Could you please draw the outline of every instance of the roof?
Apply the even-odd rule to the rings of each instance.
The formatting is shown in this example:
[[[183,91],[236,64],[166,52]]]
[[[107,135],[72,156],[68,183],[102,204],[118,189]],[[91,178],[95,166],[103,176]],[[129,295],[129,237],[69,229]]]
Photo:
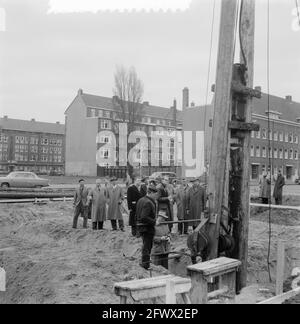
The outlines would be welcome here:
[[[99,96],[90,94],[83,93],[81,96],[84,102],[87,107],[96,108],[100,108],[110,110],[114,110],[113,101],[113,99],[108,97]],[[170,108],[167,108],[158,106],[148,105],[144,105],[144,111],[143,115],[145,116],[154,117],[160,118],[173,119],[172,112]],[[177,110],[177,118],[179,121],[183,119],[183,116],[182,111]]]
[[[269,95],[270,105],[270,112],[275,112],[280,113],[280,120],[285,120],[289,121],[296,122],[300,115],[300,103],[295,102],[288,100],[285,98],[278,97],[273,95]],[[253,113],[261,115],[266,116],[266,112],[268,111],[268,95],[262,92],[262,99],[253,98]]]
[[[5,130],[13,130],[37,133],[44,133],[61,135],[65,135],[65,125],[63,124],[50,123],[24,120],[14,119],[3,117],[5,118],[0,118],[0,128],[4,129]]]

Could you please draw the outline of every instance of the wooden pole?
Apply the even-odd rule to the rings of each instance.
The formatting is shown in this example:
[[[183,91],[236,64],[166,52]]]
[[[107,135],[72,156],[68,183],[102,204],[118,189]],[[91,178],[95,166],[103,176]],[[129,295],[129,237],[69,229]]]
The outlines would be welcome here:
[[[285,246],[283,241],[278,241],[277,254],[276,281],[276,295],[281,295],[283,292],[284,271],[285,255]]]
[[[249,131],[245,136],[243,142],[243,166],[241,188],[241,219],[238,227],[239,247],[237,257],[242,263],[237,276],[237,289],[238,291],[246,286],[247,282],[247,272],[248,250],[248,241],[249,227],[250,209],[249,205],[250,197],[250,155],[251,135]],[[254,70],[254,47],[255,25],[255,0],[243,0],[241,23],[241,39],[247,63],[247,69],[246,77],[247,87],[253,88]],[[245,114],[246,122],[252,122],[253,99],[249,97],[246,105]],[[245,64],[242,52],[241,54],[241,63]]]
[[[209,174],[209,183],[208,190],[210,202],[210,216],[209,234],[210,240],[209,259],[215,259],[218,255],[218,244],[220,229],[220,221],[224,196],[226,164],[228,155],[229,145],[228,141],[229,137],[229,130],[228,125],[230,117],[231,97],[231,89],[235,44],[236,22],[238,2],[237,0],[222,0],[219,43],[216,83],[215,92],[214,120],[212,141]]]
[[[176,304],[176,298],[175,285],[176,285],[175,281],[171,279],[172,280],[167,280],[166,285],[166,304]]]

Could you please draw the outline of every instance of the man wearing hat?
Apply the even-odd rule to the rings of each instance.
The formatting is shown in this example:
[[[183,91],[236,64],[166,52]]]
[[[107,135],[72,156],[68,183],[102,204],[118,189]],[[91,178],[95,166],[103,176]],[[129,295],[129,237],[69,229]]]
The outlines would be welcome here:
[[[168,269],[168,258],[170,250],[170,233],[168,225],[162,223],[167,221],[168,217],[165,210],[160,210],[158,214],[157,221],[156,221],[154,241],[153,252],[152,257],[153,255],[153,260],[155,265],[162,266],[167,269]]]
[[[157,199],[157,189],[155,186],[149,185],[147,189],[147,195],[139,200],[137,206],[136,210],[137,222],[138,231],[141,236],[143,241],[142,252],[142,260],[140,265],[147,270],[150,268],[150,257],[153,244],[153,240],[155,232],[156,217],[157,205],[156,201]]]
[[[205,190],[200,184],[200,180],[199,178],[195,178],[192,182],[193,182],[193,186],[192,187],[189,191],[187,199],[187,207],[188,219],[197,219],[201,220],[201,215],[204,211],[206,208],[206,195]],[[194,229],[200,224],[195,222],[196,223],[192,223],[193,229]]]
[[[118,221],[119,229],[124,232],[124,225],[123,216],[121,212],[121,205],[123,201],[124,197],[123,196],[123,192],[121,187],[117,185],[117,178],[113,177],[112,179],[111,177],[111,185],[109,189],[108,187],[107,194],[109,206],[108,209],[108,215],[107,219],[111,221],[113,231],[117,231],[117,223]]]
[[[88,196],[89,192],[87,188],[85,188],[85,180],[80,178],[79,183],[79,188],[75,190],[73,206],[75,207],[73,223],[73,228],[76,229],[77,227],[78,219],[80,215],[83,217],[83,228],[87,228],[88,218]]]
[[[180,186],[176,193],[175,200],[177,207],[177,217],[179,221],[187,220],[188,218],[187,212],[188,208],[187,203],[188,199],[189,189],[190,189],[186,180],[187,179],[182,179]],[[180,235],[184,234],[188,234],[188,223],[179,223],[178,226],[178,234]]]
[[[173,208],[173,197],[172,193],[168,191],[169,179],[168,177],[164,177],[161,181],[161,182],[158,186],[158,209],[161,210],[165,210],[167,214],[169,222],[173,220],[173,214],[171,210],[171,205]],[[169,224],[169,228],[171,232],[173,226]]]
[[[141,182],[140,178],[133,178],[134,183],[128,187],[127,194],[127,200],[128,208],[130,213],[129,218],[129,226],[131,226],[132,231],[132,235],[135,236],[137,235],[136,220],[136,207],[138,202],[141,197],[140,191],[139,190],[140,182]]]

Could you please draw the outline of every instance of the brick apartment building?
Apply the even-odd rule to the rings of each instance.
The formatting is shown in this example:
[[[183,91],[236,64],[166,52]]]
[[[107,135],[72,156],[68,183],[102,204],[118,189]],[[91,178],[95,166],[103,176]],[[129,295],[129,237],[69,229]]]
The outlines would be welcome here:
[[[77,95],[65,112],[66,122],[66,175],[99,176],[113,175],[122,178],[126,177],[127,167],[121,166],[117,155],[115,167],[110,162],[113,152],[109,148],[109,144],[112,139],[108,136],[97,136],[101,131],[111,131],[114,135],[116,139],[118,153],[120,140],[118,124],[122,123],[116,112],[114,98],[104,97],[85,93],[80,89]],[[176,103],[170,108],[166,108],[150,105],[148,101],[142,104],[142,113],[138,121],[136,121],[135,130],[145,132],[149,139],[152,131],[166,131],[172,134],[176,130],[182,131],[182,112],[177,110]],[[159,161],[159,166],[155,166],[151,165],[151,145],[149,141],[147,154],[149,154],[149,162],[148,166],[142,165],[136,166],[136,171],[143,175],[149,175],[154,172],[163,170],[165,171],[176,172],[180,177],[181,173],[181,167],[176,166],[174,157],[175,153],[174,142],[170,138],[168,158],[169,166],[163,166],[162,161],[162,147],[160,146],[157,158]],[[96,161],[96,154],[100,154],[102,158],[108,161],[98,165]],[[135,161],[137,164],[141,159],[137,155]]]
[[[5,116],[0,119],[0,173],[7,173],[13,171],[31,171],[40,174],[64,174],[65,152],[65,126],[59,123],[50,123],[38,122],[33,119],[31,121],[12,119]]]

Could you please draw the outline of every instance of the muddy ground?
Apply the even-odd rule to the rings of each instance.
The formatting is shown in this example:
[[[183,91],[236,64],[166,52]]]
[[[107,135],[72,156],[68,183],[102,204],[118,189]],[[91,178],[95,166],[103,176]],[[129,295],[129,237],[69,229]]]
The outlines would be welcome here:
[[[131,237],[128,226],[125,233],[119,232],[111,232],[108,221],[104,232],[95,232],[90,229],[86,230],[81,229],[82,223],[80,219],[79,229],[74,231],[71,227],[72,221],[72,205],[68,203],[61,203],[53,202],[43,206],[30,204],[6,205],[0,205],[0,265],[7,271],[7,293],[0,293],[0,303],[62,303],[101,304],[118,303],[119,299],[114,295],[113,286],[115,282],[150,277],[148,272],[139,267],[139,262],[141,247],[141,240]],[[268,288],[264,297],[250,293],[249,298],[244,296],[244,302],[256,301],[272,294],[274,290],[274,283],[270,285],[267,267],[268,229],[268,211],[253,209],[250,225],[249,248],[249,285],[255,285],[256,290]],[[297,212],[276,211],[272,212],[271,269],[272,280],[275,278],[277,240],[280,238],[286,242],[286,278],[288,278],[293,267],[300,266],[300,217]],[[181,264],[172,261],[170,270],[174,273],[181,275],[186,275],[186,265],[190,263],[190,258],[184,257]],[[186,248],[186,238],[173,234],[172,243],[172,250],[188,252]],[[162,275],[168,273],[163,268],[154,267],[153,276]]]

